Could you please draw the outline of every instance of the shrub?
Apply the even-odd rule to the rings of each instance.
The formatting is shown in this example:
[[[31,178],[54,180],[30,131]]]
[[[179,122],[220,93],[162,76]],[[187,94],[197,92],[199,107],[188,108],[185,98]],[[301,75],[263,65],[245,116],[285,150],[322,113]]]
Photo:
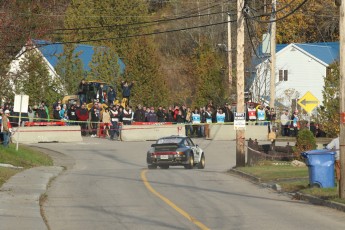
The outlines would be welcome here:
[[[313,134],[309,129],[305,128],[302,128],[298,133],[298,135],[296,139],[296,144],[294,148],[294,152],[295,158],[300,159],[300,153],[311,150],[316,149],[317,145],[316,144],[316,140]]]

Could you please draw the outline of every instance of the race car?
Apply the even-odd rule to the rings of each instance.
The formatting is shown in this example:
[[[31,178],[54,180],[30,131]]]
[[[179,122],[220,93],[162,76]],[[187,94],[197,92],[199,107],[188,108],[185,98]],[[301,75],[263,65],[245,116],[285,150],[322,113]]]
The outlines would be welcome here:
[[[194,144],[191,138],[183,136],[169,136],[158,139],[154,145],[153,143],[147,153],[147,164],[149,169],[156,169],[158,166],[163,169],[167,169],[171,166],[183,166],[187,169],[193,169],[195,165],[200,169],[205,169],[205,153],[198,145]]]

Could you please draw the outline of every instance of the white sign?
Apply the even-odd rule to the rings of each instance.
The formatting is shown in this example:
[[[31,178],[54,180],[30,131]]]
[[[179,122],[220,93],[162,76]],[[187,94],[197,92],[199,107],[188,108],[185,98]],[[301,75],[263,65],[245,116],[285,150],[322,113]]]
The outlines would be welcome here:
[[[26,113],[28,112],[29,100],[29,96],[27,95],[15,95],[14,103],[14,107],[13,111],[16,112],[22,113]]]
[[[236,111],[234,119],[234,129],[236,130],[241,129],[245,129],[246,123],[246,118],[245,113],[237,113]]]

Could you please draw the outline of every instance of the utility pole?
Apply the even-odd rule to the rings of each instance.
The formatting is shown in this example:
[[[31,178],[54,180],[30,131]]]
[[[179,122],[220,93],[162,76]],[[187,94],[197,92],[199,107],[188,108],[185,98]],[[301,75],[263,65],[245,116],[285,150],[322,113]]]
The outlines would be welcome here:
[[[244,56],[244,17],[243,13],[244,5],[244,0],[237,0],[237,58],[237,113],[244,113]],[[245,129],[237,129],[236,132],[236,167],[245,167]]]
[[[233,92],[232,91],[231,88],[232,90],[232,53],[231,32],[231,19],[230,12],[228,12],[228,18],[227,16],[228,24],[227,22],[228,30],[227,36],[228,40],[227,44],[228,60],[228,67],[229,67],[228,71],[229,71],[228,75],[229,93]]]
[[[340,13],[339,23],[340,37],[340,92],[340,134],[339,138],[340,144],[340,158],[341,172],[339,190],[339,197],[345,200],[345,94],[344,90],[345,86],[345,58],[344,54],[345,50],[345,32],[344,28],[345,24],[344,18],[345,10],[345,4],[344,0],[338,1]]]
[[[270,43],[271,60],[270,71],[270,106],[272,109],[275,105],[275,85],[276,77],[275,73],[276,65],[276,21],[275,23],[276,15],[276,0],[272,0],[272,9],[271,24]]]

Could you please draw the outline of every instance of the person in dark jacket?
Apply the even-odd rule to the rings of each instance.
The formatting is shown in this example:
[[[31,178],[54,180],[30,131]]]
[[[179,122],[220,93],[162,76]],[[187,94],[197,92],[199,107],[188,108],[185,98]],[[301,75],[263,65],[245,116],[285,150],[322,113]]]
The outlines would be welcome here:
[[[147,115],[147,122],[157,122],[157,116],[154,110],[154,107],[152,107],[151,106],[150,111]]]
[[[160,122],[165,122],[166,120],[166,116],[164,112],[163,111],[162,105],[161,107],[160,105],[156,114],[157,116],[157,121]]]
[[[80,83],[78,87],[78,92],[80,103],[81,106],[84,103],[86,103],[86,97],[88,89],[88,85],[84,79],[80,82]]]
[[[137,122],[145,122],[145,112],[141,105],[139,104],[137,107],[136,112],[135,110],[133,120]]]
[[[53,112],[53,117],[54,121],[56,121],[61,120],[60,115],[61,106],[56,106]]]
[[[103,84],[100,84],[99,88],[97,90],[95,99],[96,98],[100,103],[104,103],[105,101],[105,92]]]
[[[115,99],[116,101],[116,96],[117,96],[115,91],[113,87],[111,85],[109,88],[109,92],[107,94],[108,104],[109,106],[114,104]]]
[[[81,134],[82,136],[86,136],[87,132],[87,122],[89,118],[89,112],[86,107],[86,103],[85,103],[81,105],[81,108],[78,108],[76,111],[76,115],[79,122],[80,120],[79,124],[81,128]]]
[[[70,125],[77,125],[76,121],[77,121],[76,109],[74,103],[67,111],[67,115],[70,121],[71,121]]]
[[[169,122],[174,122],[174,118],[173,117],[174,113],[173,108],[171,105],[168,109],[168,111],[166,111],[163,109],[164,113],[165,111],[166,116],[166,121]]]
[[[224,108],[225,118],[225,122],[234,122],[234,114],[233,114],[231,105],[226,103]]]
[[[122,81],[121,83],[122,93],[122,97],[126,99],[127,99],[127,104],[129,104],[130,97],[131,93],[131,90],[134,84],[133,80],[130,84],[126,81]]]
[[[100,120],[100,110],[98,104],[98,102],[96,102],[93,107],[92,107],[90,111],[91,125],[91,137],[97,137],[98,124]]]

